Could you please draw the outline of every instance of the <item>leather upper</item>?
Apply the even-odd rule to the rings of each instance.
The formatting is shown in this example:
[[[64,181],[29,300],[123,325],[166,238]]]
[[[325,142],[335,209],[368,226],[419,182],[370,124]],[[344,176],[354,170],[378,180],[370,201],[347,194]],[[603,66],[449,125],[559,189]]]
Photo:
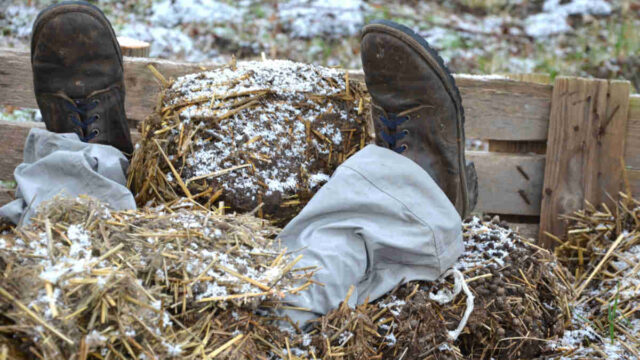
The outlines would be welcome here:
[[[92,138],[88,141],[114,146],[126,153],[131,153],[133,149],[124,108],[125,93],[123,75],[122,55],[114,33],[108,21],[98,9],[90,5],[75,2],[54,5],[41,12],[34,24],[31,47],[31,56],[35,93],[37,101],[48,130],[59,133],[76,132],[82,138]],[[93,103],[89,110],[83,115],[69,109],[68,102],[74,105]],[[86,130],[71,120],[75,115],[80,121],[96,120],[86,125]]]
[[[462,174],[465,170],[463,117],[461,103],[458,92],[451,90],[447,71],[429,50],[423,48],[406,32],[380,23],[364,27],[361,45],[361,52],[366,84],[372,98],[372,116],[378,145],[394,148],[415,162],[428,172],[456,207],[462,216],[466,216],[470,210],[470,200],[467,195],[466,174]],[[381,117],[409,118],[394,129],[389,128],[381,121]],[[384,131],[399,138],[393,147],[383,139],[381,134]]]

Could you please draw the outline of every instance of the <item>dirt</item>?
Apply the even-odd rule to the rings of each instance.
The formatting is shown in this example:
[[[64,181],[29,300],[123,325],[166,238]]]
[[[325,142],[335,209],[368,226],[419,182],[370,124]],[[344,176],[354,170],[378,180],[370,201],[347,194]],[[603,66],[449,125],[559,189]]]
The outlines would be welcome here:
[[[338,308],[317,321],[315,329],[333,341],[329,344],[314,336],[314,345],[318,351],[316,355],[342,351],[351,359],[364,359],[381,353],[383,359],[435,359],[439,360],[458,359],[533,359],[542,356],[546,340],[562,337],[566,318],[564,300],[569,294],[558,274],[558,270],[565,277],[571,276],[555,264],[555,258],[545,251],[528,244],[498,219],[486,221],[475,219],[465,222],[465,253],[455,266],[463,273],[475,298],[473,310],[464,330],[456,341],[451,341],[447,332],[457,328],[466,309],[466,296],[458,295],[452,303],[440,305],[430,297],[443,288],[451,288],[451,282],[411,282],[403,285],[373,303],[360,305],[356,309]]]
[[[456,342],[447,346],[441,345],[446,338],[445,330],[453,330],[458,324],[465,310],[464,297],[459,296],[454,306],[440,306],[427,297],[428,292],[435,292],[445,284],[419,283],[420,289],[407,303],[398,317],[397,349],[407,349],[405,359],[424,358],[431,350],[435,359],[448,359],[457,354],[470,359],[494,358],[498,359],[517,358],[532,359],[542,354],[545,339],[562,336],[564,327],[565,315],[560,299],[567,294],[567,290],[554,272],[554,265],[549,254],[525,243],[503,225],[486,222],[468,230],[467,234],[476,244],[466,241],[465,245],[468,252],[482,255],[488,262],[493,259],[489,252],[504,251],[508,253],[502,266],[476,266],[466,270],[465,277],[469,279],[479,278],[470,282],[469,286],[475,297],[474,308],[466,327]],[[410,283],[396,290],[394,295],[401,299],[407,297],[413,290],[416,284]],[[498,232],[508,241],[500,245]],[[481,227],[489,228],[486,232]]]
[[[347,80],[346,71],[279,60],[242,63],[203,73],[189,75],[179,78],[165,91],[162,106],[143,126],[148,133],[134,155],[132,174],[139,204],[144,206],[150,199],[161,203],[185,192],[180,181],[184,181],[191,192],[207,207],[217,207],[222,201],[231,211],[248,212],[255,210],[259,216],[284,224],[296,215],[322,185],[327,182],[337,166],[370,142],[367,132],[368,105],[364,87],[361,83]],[[181,178],[180,180],[158,153],[155,139],[164,144],[164,150]],[[155,187],[160,192],[144,191],[144,183],[149,179],[156,182]],[[156,164],[163,176],[157,177]],[[168,186],[172,191],[160,194]]]

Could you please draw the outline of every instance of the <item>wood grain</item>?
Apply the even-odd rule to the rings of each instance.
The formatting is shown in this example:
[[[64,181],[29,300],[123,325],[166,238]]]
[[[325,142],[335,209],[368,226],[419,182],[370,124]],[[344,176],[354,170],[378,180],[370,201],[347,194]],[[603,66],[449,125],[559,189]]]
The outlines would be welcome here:
[[[14,122],[0,121],[0,132],[2,140],[0,144],[0,180],[9,180],[13,179],[13,172],[16,166],[22,162],[23,156],[23,149],[26,137],[32,127],[44,128],[44,123],[26,122]]]
[[[511,229],[517,230],[518,234],[525,238],[530,240],[532,242],[536,243],[539,236],[539,224],[525,223],[509,223]]]
[[[160,88],[158,81],[146,67],[152,65],[167,78],[176,77],[186,74],[214,68],[220,64],[200,64],[181,62],[175,62],[158,59],[125,57],[125,75],[126,99],[125,106],[128,118],[137,121],[144,119],[153,110]],[[0,105],[9,105],[28,108],[37,108],[33,90],[33,79],[31,69],[29,52],[0,48]]]
[[[546,140],[552,86],[548,85],[514,81],[505,78],[489,79],[464,76],[456,76],[456,81],[461,91],[466,115],[466,134],[468,138],[507,140]],[[159,84],[146,66],[152,64],[160,73],[169,78],[213,68],[220,64],[201,64],[145,58],[134,58],[126,57],[125,62],[126,110],[128,118],[138,121],[144,119],[151,111],[156,102],[159,89]],[[32,87],[32,77],[28,52],[0,48],[0,105],[11,105],[19,107],[37,108]],[[353,81],[362,77],[362,71],[351,71]]]
[[[499,74],[512,80],[528,82],[542,84],[547,85],[552,84],[552,80],[550,74],[542,73],[508,73],[504,74]]]
[[[546,141],[515,141],[493,140],[489,140],[489,151],[492,152],[515,153],[525,153],[546,154]]]
[[[592,131],[597,131],[597,135],[590,137],[593,141],[587,145],[590,149],[587,172],[584,176],[585,180],[585,198],[593,204],[606,203],[610,209],[615,208],[617,202],[610,199],[618,199],[618,194],[624,187],[622,160],[624,156],[628,121],[629,97],[631,89],[631,82],[625,81],[610,80],[608,86],[608,91],[606,95],[606,108],[605,117],[600,119],[599,127],[594,127]]]
[[[35,127],[40,128],[44,128],[44,123],[36,122],[18,122],[0,121],[0,132],[2,140],[0,144],[0,180],[12,180],[15,167],[21,163],[23,159],[23,147],[28,134],[31,128]],[[131,131],[132,141],[137,142],[140,138],[140,134],[135,131]]]
[[[627,130],[628,134],[626,138],[625,159],[627,167],[636,170],[640,170],[640,95],[635,94],[630,96],[629,102],[628,119]]]
[[[629,180],[632,195],[635,199],[640,197],[640,170],[627,170],[627,176]]]
[[[540,196],[542,184],[544,164],[544,155],[529,155],[505,154],[481,152],[467,152],[467,159],[475,162],[479,178],[479,200],[476,211],[492,213],[509,214],[538,215],[540,211]],[[5,140],[0,146],[0,180],[8,180],[13,179],[13,170],[22,160],[22,147],[31,127],[42,127],[42,123],[25,122],[21,123],[0,121],[0,132]],[[131,132],[134,142],[139,140],[140,136],[138,132]],[[527,175],[528,179],[523,176],[518,167]],[[520,192],[528,199],[529,204],[525,201]],[[0,196],[0,205],[2,201],[5,197]]]
[[[134,39],[127,37],[118,37],[117,39],[121,49],[123,56],[130,57],[149,57],[150,51],[150,43]]]
[[[467,160],[475,162],[478,179],[479,196],[476,211],[501,214],[540,215],[540,205],[545,163],[545,155],[508,154],[503,153],[479,152],[467,151]]]
[[[552,240],[544,234],[545,231],[560,236],[564,234],[565,225],[558,217],[563,214],[568,214],[583,207],[585,199],[596,205],[608,201],[606,194],[616,194],[621,188],[622,170],[621,161],[624,151],[624,142],[628,117],[627,113],[630,83],[626,82],[562,77],[557,77],[554,86],[548,139],[540,225],[540,240],[543,245],[550,247],[556,246]]]
[[[456,82],[460,90],[466,117],[465,131],[467,137],[479,139],[533,141],[546,139],[548,127],[551,99],[552,86],[540,84],[502,79],[481,80],[482,78],[456,77]]]

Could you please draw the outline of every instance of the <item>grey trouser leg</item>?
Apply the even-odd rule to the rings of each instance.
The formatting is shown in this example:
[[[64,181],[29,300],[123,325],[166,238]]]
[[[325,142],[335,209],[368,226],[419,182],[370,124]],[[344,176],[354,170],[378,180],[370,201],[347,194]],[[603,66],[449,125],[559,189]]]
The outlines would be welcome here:
[[[297,311],[285,311],[293,320],[302,323],[337,307],[344,299],[351,285],[356,287],[349,301],[350,306],[380,297],[399,284],[414,280],[435,280],[449,268],[463,252],[461,221],[459,214],[443,192],[427,173],[411,160],[390,150],[370,144],[342,164],[302,211],[284,229],[279,238],[290,251],[302,249],[303,258],[297,266],[302,267],[317,265],[322,269],[314,277],[325,286],[313,286],[297,295],[288,296],[285,301],[292,305],[311,309],[312,313]]]
[[[28,223],[40,203],[59,195],[75,197],[79,195],[89,195],[106,203],[116,210],[136,209],[134,197],[126,186],[126,173],[128,166],[128,160],[118,149],[107,145],[93,144],[81,142],[76,134],[58,134],[34,127],[28,135],[24,149],[24,162],[15,169],[14,177],[17,184],[16,199],[0,208],[0,214],[17,224],[23,216],[23,224]]]

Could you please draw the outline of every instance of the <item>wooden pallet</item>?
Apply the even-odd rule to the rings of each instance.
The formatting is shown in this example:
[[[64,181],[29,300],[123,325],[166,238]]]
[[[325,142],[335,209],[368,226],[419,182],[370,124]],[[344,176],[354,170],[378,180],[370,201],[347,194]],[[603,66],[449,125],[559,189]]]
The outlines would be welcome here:
[[[479,198],[476,211],[499,215],[515,222],[531,224],[522,226],[530,234],[536,233],[541,214],[543,230],[562,231],[562,224],[557,221],[558,215],[580,208],[583,200],[604,199],[605,190],[615,195],[614,189],[622,184],[622,166],[613,166],[613,158],[618,165],[624,159],[631,190],[637,193],[640,189],[640,95],[629,95],[629,83],[586,79],[558,78],[553,86],[537,79],[533,81],[512,80],[498,77],[480,77],[457,75],[455,80],[462,94],[466,117],[466,137],[490,141],[490,152],[468,152],[467,158],[475,162],[479,179]],[[125,58],[126,111],[133,127],[149,113],[157,101],[159,84],[147,67],[150,63],[168,78],[213,68],[218,64],[197,64],[146,58]],[[29,53],[0,48],[0,104],[31,108],[37,107],[33,93]],[[23,143],[30,128],[42,124],[0,122],[0,131],[3,140],[0,146],[0,180],[11,179],[14,167],[21,162]],[[565,170],[576,168],[576,163],[580,163],[581,172]],[[362,74],[355,71],[350,78],[361,78]],[[573,130],[577,125],[585,123],[580,131]],[[586,176],[586,172],[595,171],[595,177]],[[588,164],[598,163],[597,169]],[[546,163],[547,157],[554,160]]]

